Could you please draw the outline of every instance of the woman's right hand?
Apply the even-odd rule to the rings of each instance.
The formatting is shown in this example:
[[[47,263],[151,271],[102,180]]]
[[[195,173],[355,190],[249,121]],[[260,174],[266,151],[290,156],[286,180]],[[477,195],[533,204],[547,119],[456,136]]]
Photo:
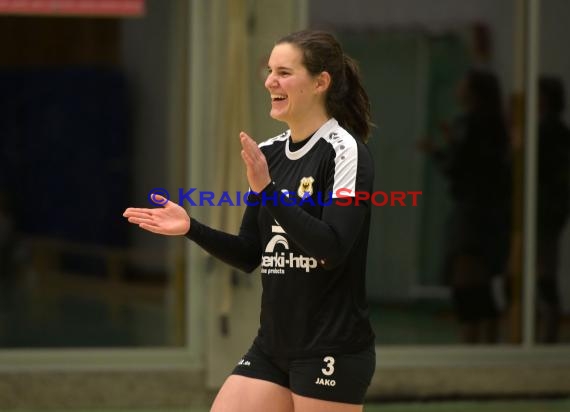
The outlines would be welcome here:
[[[159,195],[154,195],[154,198],[158,204],[163,204],[163,207],[155,208],[127,208],[122,215],[127,218],[130,223],[136,224],[141,228],[154,233],[173,236],[180,235],[185,235],[188,231],[190,227],[191,221],[190,217],[184,208],[179,205],[168,200]]]

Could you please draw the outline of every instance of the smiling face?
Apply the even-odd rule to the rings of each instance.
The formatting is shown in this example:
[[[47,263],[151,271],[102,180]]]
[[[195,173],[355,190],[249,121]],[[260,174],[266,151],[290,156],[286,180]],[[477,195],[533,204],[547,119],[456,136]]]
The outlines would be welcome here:
[[[271,96],[271,109],[270,114],[274,119],[282,121],[291,125],[299,125],[316,116],[321,116],[325,112],[324,99],[324,94],[328,86],[327,79],[323,82],[323,75],[312,76],[303,64],[303,55],[299,48],[289,43],[280,43],[273,48],[268,64],[268,74],[265,85]]]

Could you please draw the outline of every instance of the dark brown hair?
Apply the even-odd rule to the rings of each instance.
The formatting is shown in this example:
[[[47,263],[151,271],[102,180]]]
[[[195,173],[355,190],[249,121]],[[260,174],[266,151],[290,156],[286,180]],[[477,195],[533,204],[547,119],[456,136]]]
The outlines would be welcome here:
[[[477,69],[472,69],[467,72],[466,77],[467,96],[472,110],[482,114],[484,113],[492,115],[502,115],[502,111],[501,88],[497,76],[489,71]]]
[[[339,43],[333,35],[327,32],[315,30],[302,30],[288,35],[280,39],[277,44],[287,43],[298,47],[303,55],[303,63],[311,75],[317,75],[325,71],[331,75],[331,84],[326,92],[325,107],[329,115],[337,119],[341,126],[348,129],[364,142],[368,140],[371,130],[370,102],[368,96],[363,87],[357,63],[344,53]]]

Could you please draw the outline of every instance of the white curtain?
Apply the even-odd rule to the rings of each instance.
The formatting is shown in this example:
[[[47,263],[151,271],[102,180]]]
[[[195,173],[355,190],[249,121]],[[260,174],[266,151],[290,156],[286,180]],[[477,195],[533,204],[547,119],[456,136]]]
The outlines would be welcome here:
[[[209,3],[208,28],[205,39],[200,39],[205,47],[204,59],[207,65],[204,81],[208,84],[202,101],[209,107],[205,108],[205,132],[203,136],[196,136],[192,139],[202,139],[204,159],[205,190],[214,191],[217,200],[226,190],[234,200],[236,192],[246,193],[248,186],[245,169],[241,157],[240,131],[250,131],[251,125],[250,69],[249,64],[250,56],[247,26],[249,10],[247,0],[213,0]],[[207,381],[209,386],[217,386],[228,373],[227,367],[242,355],[245,349],[244,340],[251,340],[257,326],[259,306],[255,301],[260,292],[255,288],[242,286],[246,278],[254,285],[256,274],[244,276],[228,265],[212,257],[208,257],[207,274],[208,293],[207,312],[208,325],[206,345],[207,368],[208,372]],[[205,223],[214,228],[230,233],[238,232],[245,206],[225,206],[206,206],[200,211]],[[235,277],[243,281],[237,288],[233,283]],[[237,303],[246,301],[247,305]]]

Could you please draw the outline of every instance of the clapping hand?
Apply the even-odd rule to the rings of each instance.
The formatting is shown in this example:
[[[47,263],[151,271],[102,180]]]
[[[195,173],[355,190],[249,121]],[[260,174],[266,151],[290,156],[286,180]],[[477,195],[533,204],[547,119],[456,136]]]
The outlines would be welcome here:
[[[260,193],[271,181],[268,167],[266,159],[264,155],[259,148],[256,142],[244,132],[240,132],[240,140],[242,147],[241,156],[246,166],[248,183],[253,192]]]
[[[173,236],[186,234],[190,228],[191,220],[185,209],[177,204],[170,201],[159,195],[155,194],[153,198],[157,203],[163,205],[162,207],[152,208],[127,208],[122,215],[127,218],[130,223],[136,224],[141,228],[154,233]]]

